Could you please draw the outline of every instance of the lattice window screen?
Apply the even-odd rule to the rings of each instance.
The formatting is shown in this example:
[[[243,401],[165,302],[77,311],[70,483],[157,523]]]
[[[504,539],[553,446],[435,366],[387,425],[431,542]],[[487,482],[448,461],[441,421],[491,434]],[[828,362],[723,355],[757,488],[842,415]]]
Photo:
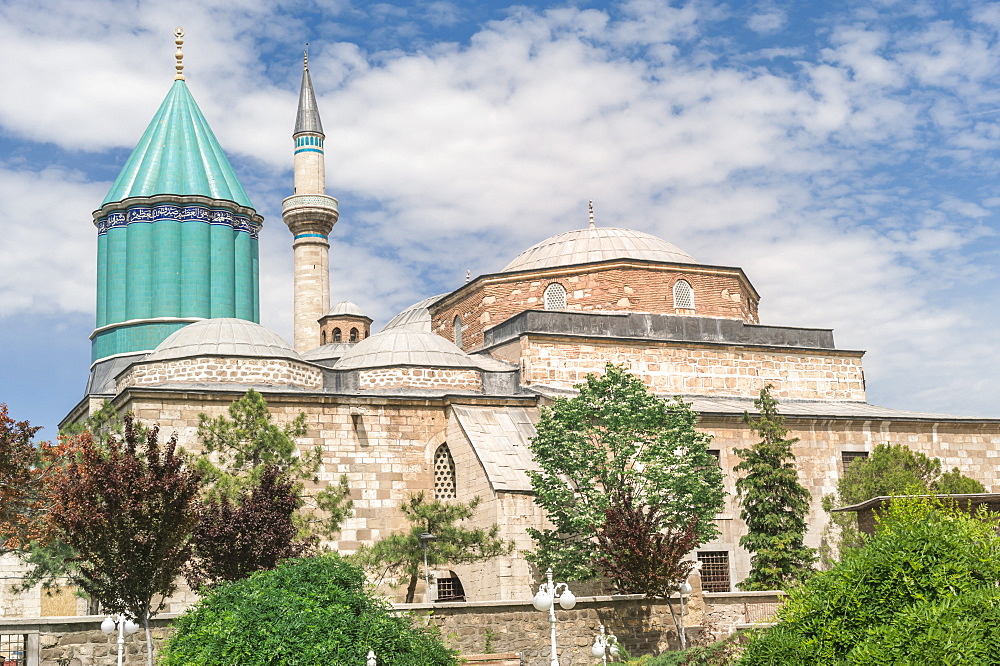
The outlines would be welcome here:
[[[731,592],[729,562],[728,551],[713,551],[711,552],[701,552],[697,554],[698,561],[702,563],[701,574],[703,590],[707,592]]]
[[[691,286],[686,280],[679,280],[673,287],[673,291],[674,307],[678,309],[694,309],[694,294]]]
[[[544,293],[544,306],[546,310],[566,310],[566,290],[560,283],[552,283],[546,289]]]
[[[442,444],[436,451],[434,459],[434,496],[436,500],[444,500],[455,499],[457,495],[456,488],[456,481],[455,464],[447,444]]]

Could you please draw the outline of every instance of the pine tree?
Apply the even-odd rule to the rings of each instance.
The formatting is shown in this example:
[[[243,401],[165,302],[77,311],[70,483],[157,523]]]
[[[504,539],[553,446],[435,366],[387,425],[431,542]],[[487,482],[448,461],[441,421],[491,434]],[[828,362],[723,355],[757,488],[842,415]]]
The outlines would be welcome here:
[[[767,385],[753,403],[759,412],[758,418],[745,413],[744,420],[762,440],[751,448],[735,450],[742,460],[733,470],[742,474],[736,482],[737,493],[742,505],[741,516],[748,528],[748,533],[740,539],[740,545],[751,552],[751,573],[739,586],[744,590],[763,590],[782,589],[806,578],[812,571],[811,566],[816,558],[815,551],[803,544],[810,494],[799,482],[791,446],[799,439],[787,437],[788,431],[777,409],[778,402],[771,396],[772,385]]]

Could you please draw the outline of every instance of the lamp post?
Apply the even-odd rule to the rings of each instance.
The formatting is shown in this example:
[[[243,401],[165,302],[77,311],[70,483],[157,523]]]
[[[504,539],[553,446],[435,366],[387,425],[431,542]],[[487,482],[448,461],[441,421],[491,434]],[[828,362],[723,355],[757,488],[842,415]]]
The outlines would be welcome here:
[[[377,666],[377,662],[375,654],[373,650],[369,650],[367,657],[367,666]]]
[[[692,592],[692,587],[685,579],[679,586],[678,590],[680,599],[680,642],[682,651],[686,649],[685,611],[684,597]]]
[[[600,625],[600,635],[595,637],[595,641],[591,651],[593,657],[602,657],[602,664],[606,665],[608,656],[614,657],[619,654],[619,650],[617,646],[618,639],[614,634],[606,633],[604,625]]]
[[[569,589],[567,583],[553,583],[553,570],[549,567],[546,573],[547,581],[540,584],[539,589],[533,600],[533,605],[536,610],[549,611],[551,650],[551,657],[550,666],[559,666],[556,643],[556,619],[554,601],[558,597],[559,605],[564,609],[569,610],[576,606],[576,597]]]
[[[425,581],[425,602],[427,602],[430,593],[428,564],[427,551],[427,545],[429,541],[435,540],[439,537],[430,533],[425,532],[418,534],[418,539],[423,550]]]
[[[108,615],[101,625],[101,629],[105,634],[109,635],[113,633],[117,627],[118,633],[117,646],[118,650],[117,655],[117,662],[118,666],[122,666],[123,662],[124,646],[124,638],[125,634],[132,635],[139,629],[139,625],[130,619],[126,619],[123,614],[118,614],[117,620]]]

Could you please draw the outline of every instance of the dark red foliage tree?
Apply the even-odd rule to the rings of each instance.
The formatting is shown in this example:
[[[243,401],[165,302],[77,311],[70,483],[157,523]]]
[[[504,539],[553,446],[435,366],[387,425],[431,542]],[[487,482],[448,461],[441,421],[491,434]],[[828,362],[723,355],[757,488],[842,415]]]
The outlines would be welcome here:
[[[656,505],[643,505],[637,502],[632,490],[626,487],[613,492],[609,498],[609,507],[605,510],[605,524],[596,532],[600,554],[594,563],[613,583],[618,593],[643,594],[648,597],[667,600],[679,637],[683,631],[669,599],[688,577],[695,566],[695,561],[685,558],[700,542],[697,532],[697,516],[692,517],[685,526],[663,528],[662,508]]]
[[[16,422],[8,416],[8,407],[0,403],[0,554],[6,551],[23,551],[30,542],[45,538],[48,532],[47,515],[52,499],[47,490],[46,481],[58,472],[59,465],[70,448],[68,444],[53,445],[47,442],[33,443],[32,439],[39,429],[26,421]]]
[[[55,480],[53,492],[56,501],[49,516],[62,537],[78,554],[76,582],[108,611],[127,615],[138,620],[146,630],[148,665],[153,663],[149,619],[163,608],[165,599],[175,590],[175,581],[190,554],[190,536],[197,519],[195,504],[200,488],[200,476],[176,451],[176,435],[163,446],[158,442],[158,428],[149,429],[143,441],[130,414],[124,418],[124,436],[99,443],[88,435],[80,436],[77,456]]]
[[[257,571],[273,569],[284,559],[301,556],[314,545],[316,539],[298,539],[294,516],[302,502],[296,491],[296,484],[275,465],[266,465],[256,484],[243,490],[231,501],[226,495],[211,497],[201,502],[198,509],[199,521],[193,532],[193,557],[185,569],[185,576],[189,584],[195,589],[225,581],[240,580]]]

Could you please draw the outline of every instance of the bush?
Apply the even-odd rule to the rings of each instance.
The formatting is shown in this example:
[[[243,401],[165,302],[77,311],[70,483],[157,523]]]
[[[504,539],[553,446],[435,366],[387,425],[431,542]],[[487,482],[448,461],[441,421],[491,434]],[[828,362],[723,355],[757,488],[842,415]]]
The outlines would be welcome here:
[[[367,650],[374,650],[380,663],[396,666],[452,666],[458,663],[454,652],[446,648],[433,631],[414,626],[412,617],[393,614],[386,602],[375,598],[364,589],[365,579],[361,570],[333,553],[316,557],[291,560],[273,570],[260,572],[247,579],[220,585],[176,621],[177,630],[163,649],[160,663],[164,666],[313,666],[320,664],[337,664],[343,666],[365,666]]]
[[[842,562],[829,571],[815,576],[802,587],[792,591],[775,627],[756,636],[748,646],[741,665],[927,664],[936,663],[977,665],[1000,664],[1000,652],[997,648],[1000,593],[996,589],[1000,576],[1000,537],[996,535],[997,516],[983,512],[974,517],[949,505],[928,499],[894,500],[880,518],[877,532],[863,547],[846,553]]]

